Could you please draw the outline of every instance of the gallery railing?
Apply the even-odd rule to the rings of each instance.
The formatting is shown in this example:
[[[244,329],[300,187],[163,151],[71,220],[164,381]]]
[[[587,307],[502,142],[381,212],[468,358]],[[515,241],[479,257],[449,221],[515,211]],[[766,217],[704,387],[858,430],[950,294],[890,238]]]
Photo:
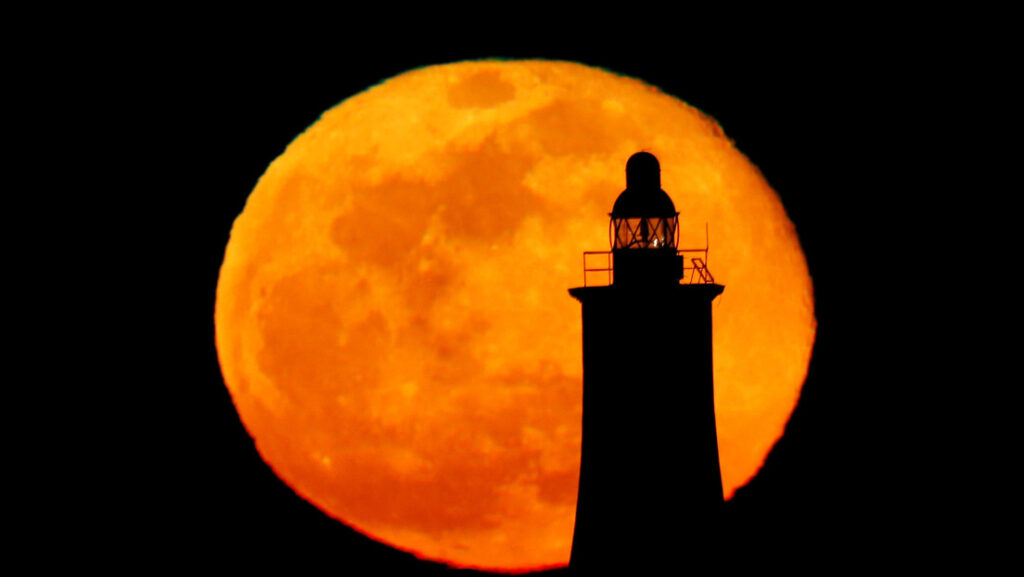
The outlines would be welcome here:
[[[607,286],[614,283],[614,251],[585,251],[583,255],[584,263],[584,286]],[[676,252],[683,257],[683,276],[680,283],[687,284],[713,284],[715,281],[707,265],[707,248],[701,249],[681,249]]]

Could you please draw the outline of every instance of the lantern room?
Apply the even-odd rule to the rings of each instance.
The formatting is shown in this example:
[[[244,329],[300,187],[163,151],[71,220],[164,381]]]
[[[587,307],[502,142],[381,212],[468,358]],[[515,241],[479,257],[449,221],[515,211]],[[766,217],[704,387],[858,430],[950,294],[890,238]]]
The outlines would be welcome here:
[[[618,197],[611,213],[611,244],[613,250],[653,249],[674,250],[678,243],[678,214],[671,199],[660,187],[660,167],[656,157],[649,153],[641,152],[630,157],[626,167],[627,188]]]
[[[660,166],[656,156],[646,152],[638,152],[629,159],[626,166],[626,189],[619,195],[610,214],[610,240],[613,256],[615,285],[678,283],[683,274],[682,257],[677,254],[678,238],[678,213],[671,199],[665,191],[661,189]]]

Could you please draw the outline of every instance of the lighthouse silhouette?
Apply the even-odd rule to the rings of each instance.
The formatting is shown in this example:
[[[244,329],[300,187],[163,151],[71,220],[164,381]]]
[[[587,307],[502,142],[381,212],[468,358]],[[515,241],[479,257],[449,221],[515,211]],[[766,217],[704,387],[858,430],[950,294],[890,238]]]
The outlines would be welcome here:
[[[723,498],[716,429],[712,367],[712,300],[725,289],[714,281],[707,266],[707,242],[703,249],[678,249],[678,211],[662,187],[659,161],[650,153],[638,152],[626,164],[626,189],[620,194],[610,215],[610,251],[584,252],[584,286],[568,290],[583,306],[583,409],[581,469],[570,569],[576,574],[605,574],[610,570],[634,575],[637,570],[685,567],[708,552],[718,539]]]

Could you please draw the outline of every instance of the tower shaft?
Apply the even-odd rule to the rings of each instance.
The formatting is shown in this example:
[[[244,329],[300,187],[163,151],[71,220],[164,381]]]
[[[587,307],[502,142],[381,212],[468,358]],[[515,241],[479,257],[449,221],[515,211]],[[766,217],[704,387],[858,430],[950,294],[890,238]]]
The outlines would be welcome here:
[[[715,419],[712,368],[711,302],[725,287],[715,284],[576,287],[569,292],[583,304],[583,432],[579,494],[570,566],[576,570],[607,569],[637,570],[638,566],[675,567],[716,537],[715,527],[723,502]]]

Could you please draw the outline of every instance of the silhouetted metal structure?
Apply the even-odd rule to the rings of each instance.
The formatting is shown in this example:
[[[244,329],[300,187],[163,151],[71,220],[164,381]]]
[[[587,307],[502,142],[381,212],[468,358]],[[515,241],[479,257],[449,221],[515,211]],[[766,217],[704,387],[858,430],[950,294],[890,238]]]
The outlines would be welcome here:
[[[660,184],[660,165],[652,154],[641,152],[630,157],[626,167],[627,188],[619,196],[610,215],[610,251],[584,253],[584,286],[570,289],[570,294],[582,303],[584,383],[582,456],[578,504],[570,566],[577,573],[621,571],[631,574],[639,569],[662,569],[684,565],[717,538],[717,521],[723,502],[714,407],[711,337],[711,301],[725,289],[716,283],[706,266],[707,249],[678,250],[678,211]],[[607,286],[589,286],[587,273],[608,271]],[[607,267],[589,267],[587,258],[607,254]]]

